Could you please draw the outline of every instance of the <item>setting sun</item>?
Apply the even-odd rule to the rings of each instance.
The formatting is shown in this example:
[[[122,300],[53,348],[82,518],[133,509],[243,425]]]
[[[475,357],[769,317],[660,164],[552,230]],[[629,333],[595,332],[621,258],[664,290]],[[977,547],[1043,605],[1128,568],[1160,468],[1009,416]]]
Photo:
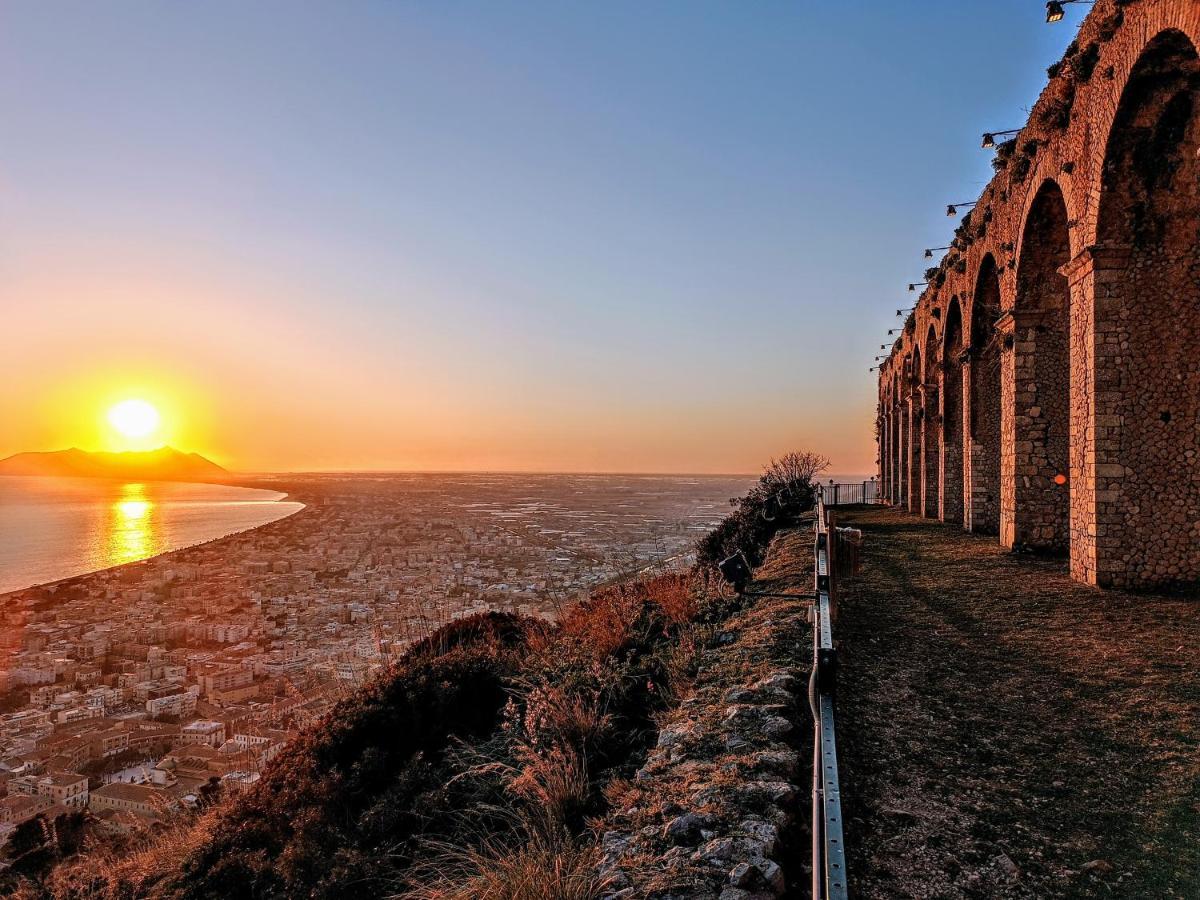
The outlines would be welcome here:
[[[129,399],[116,404],[110,408],[107,415],[108,421],[119,434],[128,439],[144,439],[152,436],[160,425],[160,416],[156,408],[145,400],[137,399]]]

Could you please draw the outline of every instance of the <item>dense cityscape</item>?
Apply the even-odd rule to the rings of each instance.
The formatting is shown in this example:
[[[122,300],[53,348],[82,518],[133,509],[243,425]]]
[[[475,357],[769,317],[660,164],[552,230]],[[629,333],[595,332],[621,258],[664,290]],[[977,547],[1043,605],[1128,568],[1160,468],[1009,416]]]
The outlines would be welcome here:
[[[746,478],[554,475],[327,475],[252,480],[253,485],[280,489],[306,504],[301,512],[266,526],[139,562],[3,596],[0,739],[0,837],[29,820],[69,810],[89,812],[97,828],[125,835],[204,803],[213,792],[253,784],[261,768],[290,738],[418,639],[448,621],[490,608],[553,618],[564,604],[608,580],[685,561],[696,539],[721,519],[730,497],[745,490]]]

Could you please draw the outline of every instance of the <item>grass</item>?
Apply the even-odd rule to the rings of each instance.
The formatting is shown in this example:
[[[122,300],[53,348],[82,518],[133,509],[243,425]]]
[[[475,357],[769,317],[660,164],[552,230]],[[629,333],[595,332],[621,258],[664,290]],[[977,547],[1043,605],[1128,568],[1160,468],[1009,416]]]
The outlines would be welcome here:
[[[839,734],[850,868],[860,896],[925,895],[1011,897],[1200,897],[1200,874],[1195,849],[1200,843],[1200,698],[1189,688],[1200,665],[1199,603],[1183,598],[1102,591],[1070,581],[1063,561],[1007,553],[994,540],[886,509],[845,514],[841,523],[865,530],[862,574],[844,582],[840,617]]]

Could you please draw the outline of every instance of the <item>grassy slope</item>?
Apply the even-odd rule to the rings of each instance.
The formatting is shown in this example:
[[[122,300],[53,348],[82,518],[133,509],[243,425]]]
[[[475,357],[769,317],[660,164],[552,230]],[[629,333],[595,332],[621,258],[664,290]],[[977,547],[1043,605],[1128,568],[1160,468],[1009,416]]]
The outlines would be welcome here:
[[[852,873],[860,896],[1031,897],[1197,897],[1200,889],[1200,606],[1192,600],[1099,591],[1070,581],[1061,562],[1013,556],[989,539],[882,509],[846,517],[866,532],[863,573],[844,587],[839,631],[843,644],[839,725]]]

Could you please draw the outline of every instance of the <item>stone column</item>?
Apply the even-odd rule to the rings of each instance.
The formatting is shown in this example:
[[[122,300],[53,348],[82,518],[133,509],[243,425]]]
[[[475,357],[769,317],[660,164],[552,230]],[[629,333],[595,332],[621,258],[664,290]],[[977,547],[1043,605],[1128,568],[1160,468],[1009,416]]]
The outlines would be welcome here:
[[[1017,497],[1016,482],[1018,475],[1018,455],[1027,452],[1027,448],[1017,446],[1016,423],[1017,408],[1025,409],[1031,401],[1027,390],[1023,391],[1018,386],[1018,379],[1024,384],[1028,383],[1033,372],[1016,372],[1017,353],[1014,347],[1016,322],[1013,313],[1009,312],[1003,315],[995,325],[1001,342],[1000,467],[1000,541],[1002,546],[1010,549],[1017,543],[1016,522]]]
[[[921,435],[920,424],[920,402],[914,393],[910,393],[907,402],[907,416],[909,429],[908,440],[908,456],[906,472],[907,484],[907,511],[915,514],[919,512],[922,492],[919,469],[921,465],[920,446]]]
[[[1128,247],[1090,246],[1059,270],[1069,281],[1071,303],[1070,318],[1070,536],[1071,575],[1078,580],[1103,586],[1124,582],[1120,498],[1125,469],[1120,459],[1122,387],[1120,381],[1123,332],[1119,317],[1128,300],[1124,295],[1131,253]]]
[[[920,510],[922,516],[928,518],[937,518],[940,504],[940,412],[938,408],[939,388],[934,382],[923,384],[919,388],[923,413],[921,422],[922,428],[922,503]]]

